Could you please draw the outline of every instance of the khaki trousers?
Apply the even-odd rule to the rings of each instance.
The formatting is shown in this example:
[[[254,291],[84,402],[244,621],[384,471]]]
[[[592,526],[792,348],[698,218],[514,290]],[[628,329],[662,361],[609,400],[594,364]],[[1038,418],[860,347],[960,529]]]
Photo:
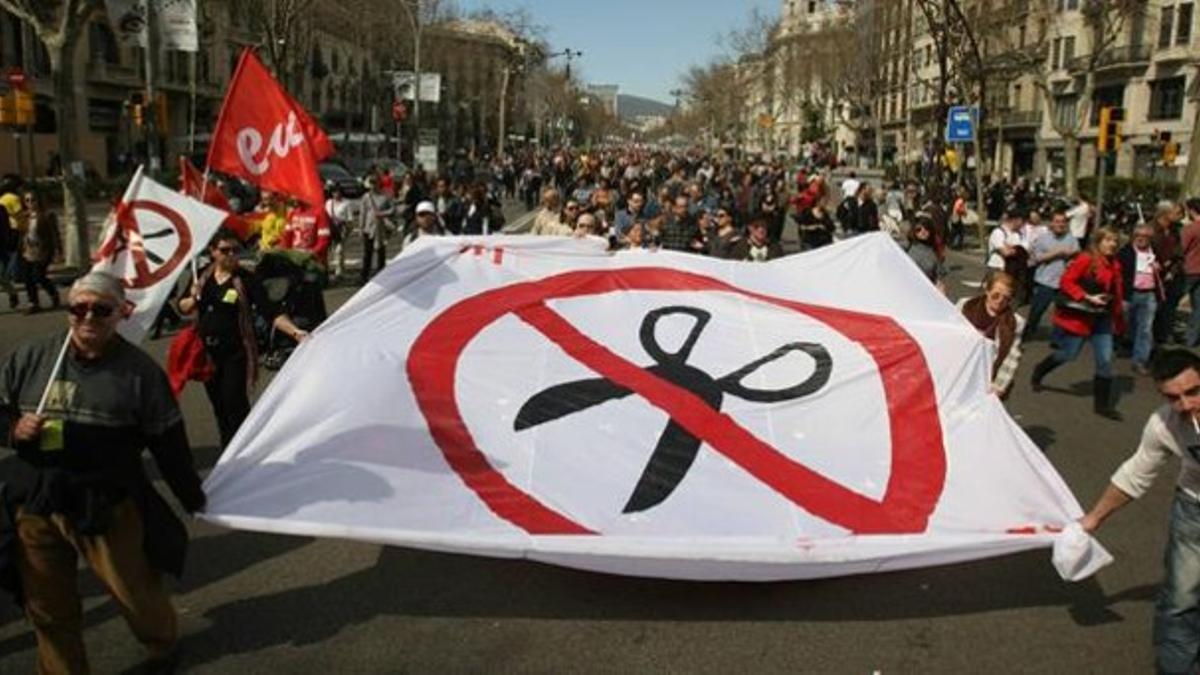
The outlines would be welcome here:
[[[110,530],[99,536],[80,536],[62,514],[55,514],[49,517],[18,513],[17,525],[20,547],[18,566],[26,601],[26,614],[37,637],[39,673],[88,673],[89,669],[84,646],[82,605],[76,581],[78,555],[82,554],[93,571],[109,591],[135,636],[149,650],[151,658],[168,655],[178,639],[177,618],[159,573],[150,567],[143,549],[143,525],[141,515],[131,499],[114,506]]]

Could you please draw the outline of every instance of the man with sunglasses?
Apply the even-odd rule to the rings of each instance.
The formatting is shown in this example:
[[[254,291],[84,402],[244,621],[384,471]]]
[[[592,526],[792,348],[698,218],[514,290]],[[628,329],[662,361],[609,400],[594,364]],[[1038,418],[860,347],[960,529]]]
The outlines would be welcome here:
[[[83,614],[76,579],[77,558],[81,553],[112,596],[137,639],[150,651],[151,666],[169,665],[180,631],[160,573],[181,574],[187,542],[187,530],[151,485],[143,467],[142,451],[149,448],[164,480],[188,513],[203,509],[206,500],[193,461],[182,417],[163,371],[148,355],[115,333],[125,314],[122,283],[108,274],[92,272],[77,280],[68,292],[69,330],[19,346],[0,367],[0,429],[17,453],[0,463],[0,542],[12,542],[7,549],[0,543],[0,583],[17,582],[9,590],[19,594],[38,641],[38,672],[86,672],[88,667],[82,634]]]

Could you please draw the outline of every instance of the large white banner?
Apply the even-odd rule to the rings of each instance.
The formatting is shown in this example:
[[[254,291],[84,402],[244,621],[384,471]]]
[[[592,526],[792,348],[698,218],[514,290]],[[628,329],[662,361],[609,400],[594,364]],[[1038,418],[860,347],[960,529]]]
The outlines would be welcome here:
[[[106,0],[110,22],[119,41],[125,44],[147,47],[147,2],[154,1],[161,49],[194,52],[198,51],[197,9],[195,0]]]
[[[92,270],[108,272],[122,280],[131,315],[118,325],[118,332],[131,342],[140,343],[151,327],[182,273],[189,268],[189,263],[208,243],[228,214],[166,187],[145,176],[140,167],[130,183],[122,200],[108,218]]]
[[[436,550],[530,559],[597,571],[670,578],[764,580],[824,577],[949,563],[1056,545],[1055,562],[1063,576],[1080,579],[1108,561],[1107,553],[1073,524],[1082,510],[1055,470],[988,391],[992,349],[886,236],[877,234],[765,264],[737,263],[666,252],[605,253],[603,241],[530,237],[421,238],[336,313],[296,352],[257,405],[206,481],[208,520],[235,528],[363,540]]]

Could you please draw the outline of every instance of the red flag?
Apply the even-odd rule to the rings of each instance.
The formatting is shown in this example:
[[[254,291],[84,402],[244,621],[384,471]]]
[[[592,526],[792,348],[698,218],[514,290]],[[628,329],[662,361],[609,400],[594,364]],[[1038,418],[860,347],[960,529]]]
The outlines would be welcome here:
[[[242,55],[232,80],[215,129],[208,157],[208,167],[245,179],[261,188],[292,195],[313,206],[325,203],[317,164],[334,153],[332,142],[299,103],[295,101],[271,75],[252,50],[247,48]]]
[[[180,191],[211,206],[226,211],[232,211],[231,205],[219,187],[215,182],[206,182],[202,173],[185,157],[180,156]]]
[[[245,242],[253,232],[253,226],[242,217],[234,212],[228,200],[217,184],[213,181],[205,182],[203,176],[186,157],[180,157],[180,171],[181,192],[216,208],[229,213],[221,225],[235,234],[241,240]]]

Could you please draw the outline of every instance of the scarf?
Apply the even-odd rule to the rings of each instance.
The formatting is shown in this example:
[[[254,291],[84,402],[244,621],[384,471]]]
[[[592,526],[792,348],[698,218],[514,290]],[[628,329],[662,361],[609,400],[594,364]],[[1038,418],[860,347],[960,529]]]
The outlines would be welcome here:
[[[1011,350],[1016,336],[1016,319],[1011,309],[995,317],[990,316],[986,309],[986,300],[984,296],[979,296],[969,300],[964,304],[962,312],[964,316],[983,336],[996,342],[997,346],[997,357],[993,365],[992,374],[993,378]]]

